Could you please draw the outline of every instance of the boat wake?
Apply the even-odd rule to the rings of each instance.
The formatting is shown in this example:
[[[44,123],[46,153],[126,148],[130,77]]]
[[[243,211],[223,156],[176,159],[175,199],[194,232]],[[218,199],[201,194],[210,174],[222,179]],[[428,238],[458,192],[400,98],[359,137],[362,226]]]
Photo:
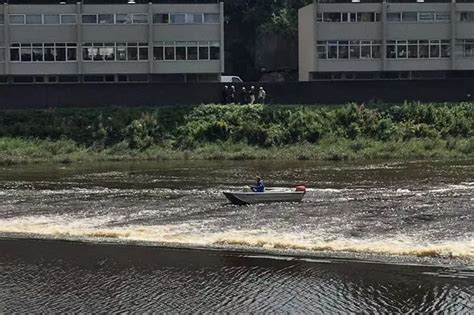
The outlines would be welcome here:
[[[34,218],[8,219],[0,220],[0,235],[5,237],[36,238],[60,240],[71,240],[101,243],[135,244],[140,243],[151,246],[194,248],[229,249],[245,250],[270,253],[288,254],[303,253],[307,255],[314,255],[330,257],[334,255],[352,257],[359,255],[395,256],[415,259],[423,257],[462,260],[470,263],[474,262],[474,238],[472,234],[460,239],[455,240],[423,241],[418,238],[401,234],[393,235],[389,238],[336,238],[331,234],[326,235],[321,231],[318,236],[301,233],[284,233],[275,231],[253,230],[202,231],[203,222],[167,225],[145,226],[105,227],[112,218],[108,217],[89,219],[53,223],[51,218]],[[65,218],[55,218],[60,221]]]

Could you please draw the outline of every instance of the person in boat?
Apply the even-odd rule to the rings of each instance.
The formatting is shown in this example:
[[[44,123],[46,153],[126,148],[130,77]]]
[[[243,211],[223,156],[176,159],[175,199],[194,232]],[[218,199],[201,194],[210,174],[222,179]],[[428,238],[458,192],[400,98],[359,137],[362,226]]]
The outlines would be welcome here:
[[[263,181],[259,175],[257,178],[257,182],[255,186],[251,186],[251,190],[254,192],[263,192],[265,191],[265,187]]]

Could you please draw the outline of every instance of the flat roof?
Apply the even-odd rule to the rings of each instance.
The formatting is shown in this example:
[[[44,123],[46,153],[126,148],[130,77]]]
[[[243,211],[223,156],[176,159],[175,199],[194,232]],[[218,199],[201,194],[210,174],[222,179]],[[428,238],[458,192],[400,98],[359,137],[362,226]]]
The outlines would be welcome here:
[[[95,4],[99,5],[116,4],[128,4],[128,0],[0,0],[0,3],[16,5],[22,4],[26,4],[30,5],[35,4],[39,5],[43,4],[47,5],[56,4],[72,4],[81,3],[89,5],[93,5]],[[200,4],[219,3],[219,0],[133,0],[137,4],[146,4],[150,3],[157,4]]]

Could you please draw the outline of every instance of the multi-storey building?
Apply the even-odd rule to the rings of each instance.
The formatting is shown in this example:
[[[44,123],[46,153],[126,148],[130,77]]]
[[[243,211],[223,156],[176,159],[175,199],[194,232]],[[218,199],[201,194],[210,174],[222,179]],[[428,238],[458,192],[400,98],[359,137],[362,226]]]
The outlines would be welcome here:
[[[79,82],[173,82],[217,81],[224,68],[223,4],[215,0],[46,0],[39,1],[28,0],[5,0],[0,6],[0,83],[56,83]]]
[[[474,77],[474,21],[474,2],[469,0],[319,0],[299,10],[299,76],[301,81],[316,80],[391,79],[444,78],[455,77]]]

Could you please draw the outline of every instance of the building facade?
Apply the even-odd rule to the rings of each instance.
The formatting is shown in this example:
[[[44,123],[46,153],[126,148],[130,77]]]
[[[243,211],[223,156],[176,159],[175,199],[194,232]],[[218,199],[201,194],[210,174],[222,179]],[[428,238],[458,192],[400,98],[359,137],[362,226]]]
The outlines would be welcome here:
[[[0,83],[36,83],[121,82],[198,82],[217,81],[224,70],[224,52],[223,3],[207,0],[79,0],[44,0],[40,1],[10,0],[0,5]]]
[[[474,77],[474,3],[469,0],[323,0],[319,0],[299,10],[299,81],[322,80],[340,80],[409,79],[426,79]]]

